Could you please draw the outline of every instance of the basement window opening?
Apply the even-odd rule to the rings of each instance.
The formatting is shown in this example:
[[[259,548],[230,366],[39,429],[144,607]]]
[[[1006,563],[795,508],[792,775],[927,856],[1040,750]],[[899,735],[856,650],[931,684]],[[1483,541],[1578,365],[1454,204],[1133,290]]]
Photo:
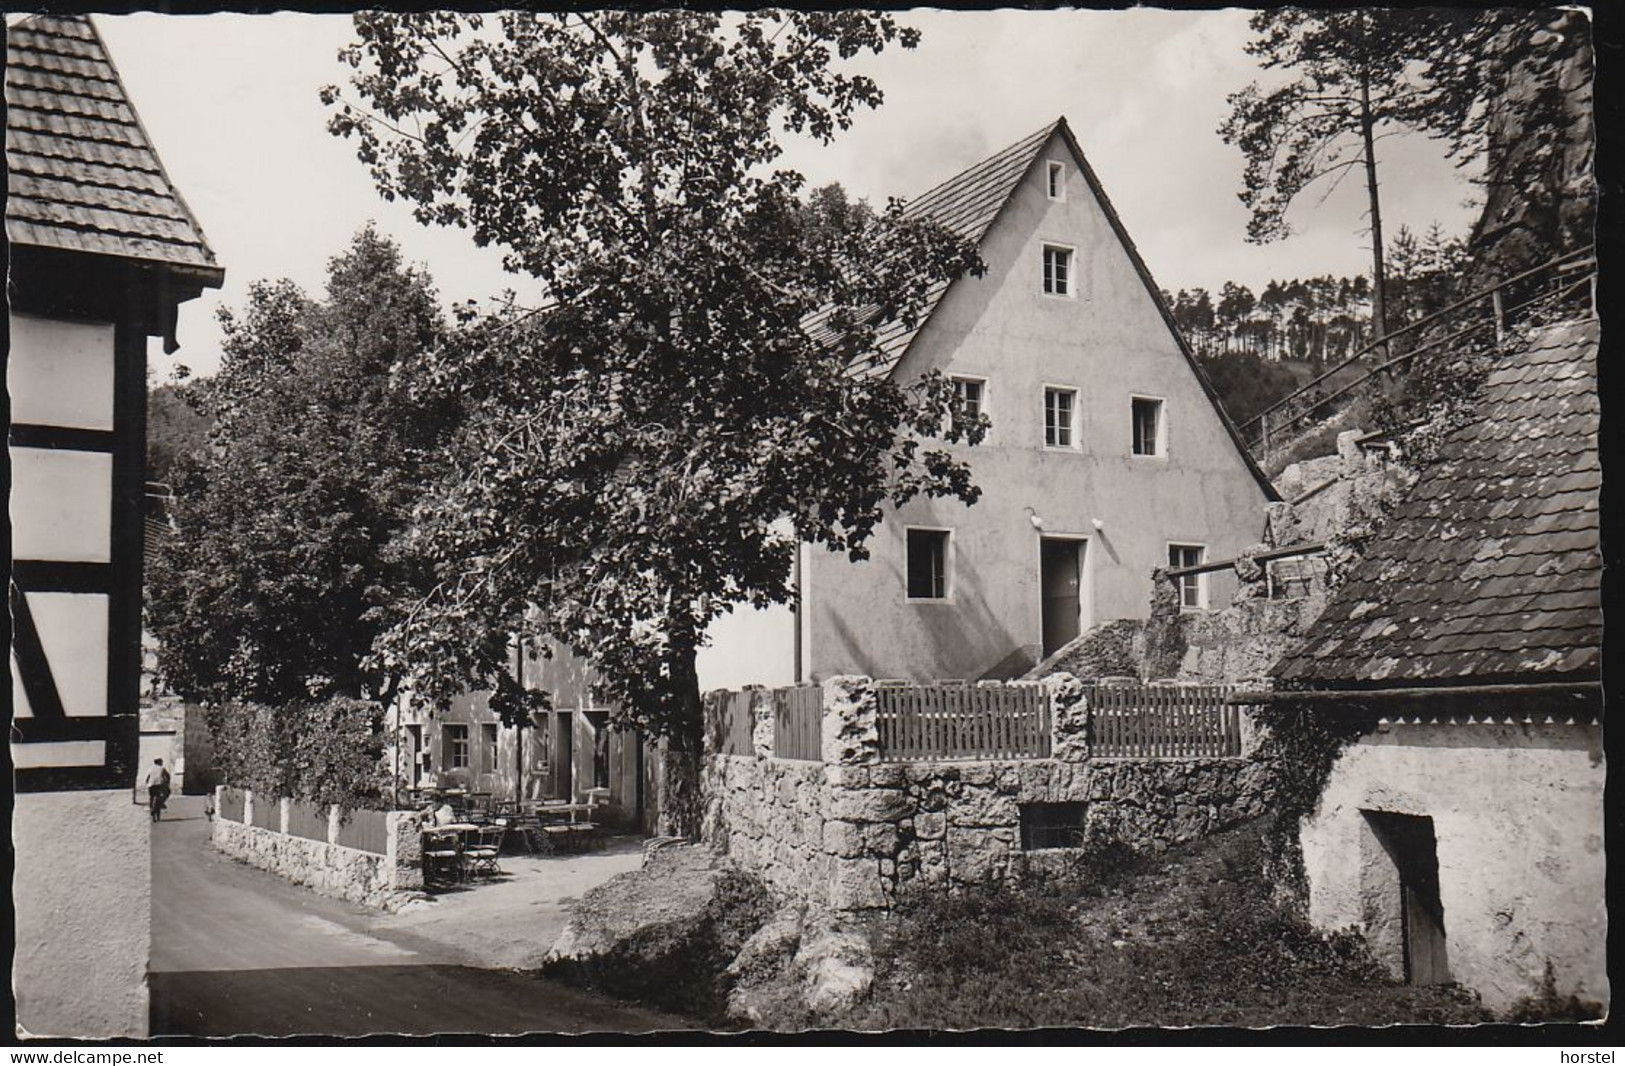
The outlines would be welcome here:
[[[1021,840],[1022,849],[1026,851],[1082,847],[1085,842],[1085,820],[1088,806],[1084,801],[1027,803],[1019,806]]]

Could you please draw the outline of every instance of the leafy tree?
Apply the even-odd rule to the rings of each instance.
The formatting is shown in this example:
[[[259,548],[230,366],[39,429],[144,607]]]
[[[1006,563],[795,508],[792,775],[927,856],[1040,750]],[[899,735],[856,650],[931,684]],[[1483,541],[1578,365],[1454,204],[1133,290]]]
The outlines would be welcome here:
[[[409,672],[415,694],[438,703],[507,674],[506,633],[559,642],[590,660],[626,723],[668,738],[663,814],[668,832],[697,829],[694,767],[702,735],[695,655],[709,623],[733,603],[787,603],[798,541],[860,557],[886,506],[923,494],[973,501],[978,495],[963,457],[930,441],[975,443],[983,428],[956,410],[949,383],[937,374],[909,384],[855,371],[890,322],[916,323],[931,288],[981,266],[971,246],[892,202],[882,211],[844,210],[842,197],[799,201],[800,175],[774,167],[784,132],[829,140],[882,95],[870,78],[846,72],[846,60],[918,39],[887,15],[767,11],[743,14],[600,12],[550,16],[356,15],[358,41],[343,51],[359,101],[327,88],[334,133],[354,137],[383,195],[411,200],[421,220],[466,226],[477,243],[505,248],[507,265],[543,280],[552,303],[471,320],[457,342],[422,359],[420,388],[465,397],[469,419],[449,449],[454,471],[420,509],[413,540],[434,563],[438,586],[381,642],[380,666]],[[524,712],[517,700],[497,707],[506,716]]]
[[[226,336],[220,374],[191,384],[213,425],[208,448],[179,455],[173,469],[175,537],[167,538],[149,575],[148,620],[161,645],[161,672],[177,695],[209,702],[256,701],[275,706],[339,696],[387,699],[393,682],[362,664],[378,631],[392,620],[389,609],[419,577],[418,564],[393,544],[434,466],[437,449],[456,408],[418,402],[391,377],[407,359],[436,344],[444,328],[429,277],[403,263],[395,245],[366,228],[344,253],[330,260],[325,297],[315,301],[288,281],[253,285],[245,311],[220,313]]]
[[[167,483],[174,467],[181,457],[195,454],[206,446],[210,425],[208,417],[197,408],[195,385],[171,382],[150,389],[148,398],[146,447],[147,461],[147,481]]]
[[[1429,16],[1375,8],[1313,10],[1302,8],[1259,10],[1249,23],[1256,36],[1246,49],[1265,69],[1289,72],[1293,79],[1271,90],[1254,83],[1229,97],[1231,113],[1218,131],[1225,141],[1240,148],[1246,157],[1241,198],[1251,211],[1247,239],[1260,244],[1288,236],[1287,210],[1301,194],[1324,179],[1333,178],[1332,189],[1349,171],[1362,170],[1367,186],[1372,254],[1373,325],[1379,337],[1387,332],[1384,249],[1376,148],[1385,126],[1422,124],[1425,85],[1417,79],[1412,59],[1416,34]]]
[[[1468,268],[1466,246],[1462,240],[1447,238],[1436,221],[1421,238],[1403,225],[1390,244],[1388,256],[1391,267],[1391,307],[1394,320],[1401,323],[1414,322],[1440,311],[1468,293],[1466,278]]]
[[[1236,424],[1245,424],[1271,405],[1292,392],[1297,387],[1297,377],[1283,364],[1247,352],[1231,351],[1200,357],[1200,363],[1226,412]]]

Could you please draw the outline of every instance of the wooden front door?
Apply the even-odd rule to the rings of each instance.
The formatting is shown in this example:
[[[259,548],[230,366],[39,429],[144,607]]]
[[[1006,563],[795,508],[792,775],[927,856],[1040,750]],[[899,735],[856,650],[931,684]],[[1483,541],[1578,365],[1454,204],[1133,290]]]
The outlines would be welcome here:
[[[1398,872],[1404,956],[1404,970],[1407,983],[1417,985],[1447,983],[1452,980],[1449,969],[1434,825],[1430,817],[1393,814],[1384,814],[1376,824]]]
[[[555,720],[553,794],[555,798],[574,799],[574,745],[573,741],[574,717],[570,711],[557,712]]]
[[[1085,542],[1071,539],[1041,538],[1042,655],[1048,656],[1079,636],[1081,623],[1082,564]]]

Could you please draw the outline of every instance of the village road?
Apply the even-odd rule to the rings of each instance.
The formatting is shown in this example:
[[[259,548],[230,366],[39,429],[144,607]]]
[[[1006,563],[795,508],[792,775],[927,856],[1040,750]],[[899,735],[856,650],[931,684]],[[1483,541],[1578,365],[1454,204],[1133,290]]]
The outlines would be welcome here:
[[[683,1020],[523,974],[462,966],[434,943],[401,933],[382,934],[371,924],[375,916],[364,908],[311,893],[263,871],[232,861],[210,847],[201,797],[174,796],[168,817],[154,828],[151,973],[152,1035],[328,1035],[562,1032],[643,1032],[687,1027]]]

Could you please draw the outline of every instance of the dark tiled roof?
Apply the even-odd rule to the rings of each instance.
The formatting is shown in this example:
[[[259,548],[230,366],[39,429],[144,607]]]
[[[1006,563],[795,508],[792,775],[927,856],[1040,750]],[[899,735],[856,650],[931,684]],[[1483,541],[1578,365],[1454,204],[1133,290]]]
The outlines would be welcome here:
[[[1598,327],[1594,321],[1550,327],[1490,373],[1472,420],[1444,441],[1439,462],[1425,471],[1316,624],[1302,647],[1276,665],[1275,676],[1287,688],[1365,688],[1496,681],[1596,679],[1600,670],[1601,566],[1598,511],[1601,476],[1597,437],[1600,421],[1596,374]]]
[[[904,213],[909,217],[933,219],[972,243],[978,245],[1039,152],[1062,123],[1058,120],[910,201]],[[888,323],[879,333],[877,354],[854,366],[854,373],[877,376],[887,374],[895,367],[950,285],[941,282],[930,290],[924,311],[912,329],[899,320]],[[826,315],[823,311],[807,320],[808,331],[822,340],[833,340],[834,334],[823,326]]]
[[[222,274],[201,229],[162,167],[102,42],[88,16],[29,18],[7,29],[6,103],[7,107],[6,152],[8,171],[7,235],[16,244],[150,261],[195,270],[209,284],[219,285]]]

